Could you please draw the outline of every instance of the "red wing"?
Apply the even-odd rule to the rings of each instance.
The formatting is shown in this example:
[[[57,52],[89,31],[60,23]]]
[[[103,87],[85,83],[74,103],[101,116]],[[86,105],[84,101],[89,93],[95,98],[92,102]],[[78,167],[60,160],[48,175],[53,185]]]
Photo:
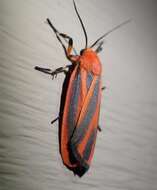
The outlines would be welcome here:
[[[67,92],[64,110],[62,126],[61,133],[61,153],[64,164],[71,168],[75,168],[87,171],[93,155],[97,131],[99,115],[100,103],[101,90],[100,77],[92,75],[91,73],[88,73],[84,70],[80,69],[76,67],[73,72],[70,79]]]
[[[94,76],[89,89],[83,105],[80,114],[76,127],[70,142],[70,145],[75,158],[79,163],[84,168],[88,169],[90,163],[93,156],[96,139],[97,133],[98,122],[99,118],[100,102],[101,91],[100,90],[100,78],[95,76]]]

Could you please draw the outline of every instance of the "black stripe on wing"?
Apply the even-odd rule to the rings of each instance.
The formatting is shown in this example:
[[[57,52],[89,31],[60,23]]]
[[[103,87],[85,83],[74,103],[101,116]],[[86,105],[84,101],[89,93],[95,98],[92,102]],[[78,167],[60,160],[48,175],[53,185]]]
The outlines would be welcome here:
[[[91,99],[87,108],[86,114],[85,114],[83,119],[79,125],[80,126],[77,126],[71,139],[71,146],[73,146],[77,147],[80,143],[84,137],[91,121],[91,119],[93,116],[95,112],[96,107],[98,102],[98,97],[100,81],[100,78],[98,78],[96,82],[92,97],[91,98]]]
[[[70,139],[73,133],[76,126],[76,117],[77,111],[78,101],[80,92],[81,78],[79,70],[78,73],[77,73],[73,82],[71,92],[72,92],[70,102],[69,107],[68,111],[69,110],[67,118],[68,124],[68,133],[69,139]]]

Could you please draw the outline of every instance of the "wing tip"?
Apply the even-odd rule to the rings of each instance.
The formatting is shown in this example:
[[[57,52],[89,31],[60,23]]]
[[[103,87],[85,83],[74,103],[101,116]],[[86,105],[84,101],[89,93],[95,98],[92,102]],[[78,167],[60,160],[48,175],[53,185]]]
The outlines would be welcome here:
[[[81,166],[77,166],[79,167],[73,168],[73,172],[75,176],[76,175],[80,177],[81,177],[88,171],[89,167],[88,168]]]
[[[70,148],[71,150],[71,154],[73,155],[71,155],[74,160],[75,158],[75,163],[77,163],[77,166],[73,168],[72,169],[73,173],[75,174],[73,175],[79,175],[77,176],[81,177],[88,171],[89,167],[89,166],[84,158],[82,158],[80,154],[77,152],[77,148],[73,145],[71,144]]]

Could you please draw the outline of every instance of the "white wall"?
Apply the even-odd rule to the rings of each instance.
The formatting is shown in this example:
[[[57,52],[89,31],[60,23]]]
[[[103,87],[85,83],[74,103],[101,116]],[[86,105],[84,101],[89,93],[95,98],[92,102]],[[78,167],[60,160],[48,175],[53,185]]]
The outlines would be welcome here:
[[[73,189],[78,190],[82,189],[129,190],[155,190],[157,186],[157,142],[157,116],[157,90],[156,86],[157,74],[157,67],[156,63],[157,57],[157,49],[156,36],[157,32],[156,23],[156,13],[157,5],[155,0],[146,0],[142,1],[138,0],[93,0],[89,1],[77,0],[77,6],[87,29],[88,35],[91,43],[110,28],[129,18],[133,18],[132,22],[112,34],[105,40],[104,49],[100,55],[103,66],[103,81],[107,88],[103,96],[101,110],[100,124],[103,130],[98,136],[94,158],[89,172],[82,178],[74,177],[72,173],[63,166],[58,149],[58,134],[57,123],[51,128],[50,121],[57,116],[59,109],[60,94],[64,75],[59,75],[58,78],[52,81],[49,77],[34,70],[34,66],[37,65],[54,69],[58,67],[66,65],[68,62],[65,57],[62,49],[55,36],[49,27],[44,21],[48,17],[59,30],[73,36],[75,42],[75,46],[78,50],[84,46],[84,37],[80,25],[73,8],[72,0],[63,1],[59,0],[47,0],[43,1],[39,0],[16,0],[12,1],[6,0],[0,0],[0,190],[35,190],[64,189],[68,190]]]

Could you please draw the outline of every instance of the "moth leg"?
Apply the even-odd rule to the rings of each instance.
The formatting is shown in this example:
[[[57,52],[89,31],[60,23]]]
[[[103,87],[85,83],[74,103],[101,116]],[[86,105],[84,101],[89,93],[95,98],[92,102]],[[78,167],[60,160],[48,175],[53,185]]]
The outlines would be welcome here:
[[[67,70],[68,67],[69,69],[70,65],[68,65],[64,67],[60,67],[55,70],[51,72],[52,78],[52,80],[57,77],[57,75],[60,73],[64,73],[65,75],[68,71]]]
[[[55,70],[52,70],[48,68],[44,68],[36,66],[35,69],[44,73],[52,75],[52,79],[56,78],[59,73],[63,73],[66,74],[68,72],[67,69],[68,68],[72,65],[68,65],[64,67],[60,67]]]
[[[68,35],[63,33],[59,33],[59,35],[65,39],[69,40],[68,41],[67,55],[70,56],[71,56],[71,54],[73,47],[73,39],[69,36]]]
[[[106,89],[106,86],[103,86],[101,89],[102,91]]]
[[[100,126],[98,124],[98,131],[101,132],[102,130]]]
[[[51,124],[53,124],[57,121],[59,120],[60,116],[56,117],[53,121],[52,119]]]
[[[51,72],[51,69],[47,68],[43,68],[41,67],[35,66],[34,69],[45,73],[48,74],[52,73]]]
[[[72,38],[65,34],[61,33],[59,33],[57,29],[52,25],[51,21],[47,18],[47,21],[49,25],[52,29],[56,35],[56,36],[58,40],[61,44],[64,50],[65,54],[68,60],[69,59],[72,63],[73,61],[72,57],[71,52],[73,48],[73,42]],[[66,48],[62,41],[60,37],[65,38],[63,39],[68,39],[68,47],[66,50]]]

